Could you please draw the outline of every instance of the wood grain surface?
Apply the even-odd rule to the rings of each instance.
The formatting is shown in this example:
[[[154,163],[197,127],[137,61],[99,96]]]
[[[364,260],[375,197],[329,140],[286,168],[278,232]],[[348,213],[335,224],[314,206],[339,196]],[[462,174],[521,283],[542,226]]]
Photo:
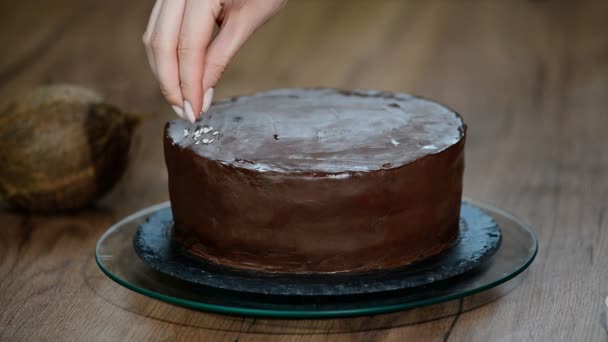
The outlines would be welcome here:
[[[0,2],[0,95],[2,99],[39,83],[72,82],[90,86],[105,94],[109,100],[129,110],[155,113],[137,131],[127,176],[96,207],[70,214],[42,215],[0,210],[0,341],[206,340],[211,341],[351,341],[451,340],[456,341],[606,341],[604,302],[608,289],[608,1],[445,1],[353,1],[293,0],[275,19],[258,31],[238,55],[216,90],[217,98],[279,87],[331,86],[413,92],[443,102],[463,114],[469,126],[465,194],[472,199],[489,202],[518,215],[533,226],[541,242],[538,258],[516,287],[499,299],[469,311],[464,300],[398,313],[349,319],[321,320],[268,320],[222,316],[179,308],[131,292],[110,281],[96,267],[92,258],[95,242],[110,225],[131,212],[168,199],[161,135],[163,123],[173,116],[150,73],[140,41],[152,1],[92,1],[60,0],[45,2],[26,0]]]

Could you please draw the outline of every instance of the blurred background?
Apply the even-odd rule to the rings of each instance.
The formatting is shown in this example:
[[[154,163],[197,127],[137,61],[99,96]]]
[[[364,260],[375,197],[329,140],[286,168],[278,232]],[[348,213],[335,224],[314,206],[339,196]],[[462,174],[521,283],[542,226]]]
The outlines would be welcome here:
[[[586,121],[593,117],[607,123],[593,108],[607,109],[608,40],[607,1],[417,1],[385,0],[379,1],[295,0],[250,39],[229,67],[216,90],[216,99],[274,88],[325,86],[410,92],[437,100],[460,112],[470,126],[466,191],[485,199],[500,190],[488,188],[485,179],[510,167],[505,182],[517,175],[519,167],[498,162],[503,160],[520,164],[538,164],[540,159],[559,157],[560,152],[590,137],[575,131],[559,131],[560,123],[566,120]],[[5,47],[0,57],[0,97],[9,96],[33,85],[56,82],[69,82],[85,85],[97,90],[111,102],[127,110],[157,113],[140,131],[147,133],[136,140],[134,160],[148,164],[138,179],[147,190],[150,183],[161,184],[165,178],[161,146],[161,123],[173,117],[171,109],[164,101],[148,67],[141,39],[153,1],[81,1],[59,0],[43,4],[36,1],[4,2],[0,5],[2,15],[0,45]],[[530,153],[558,137],[564,146],[546,147],[542,156]],[[164,189],[144,197],[147,201],[156,202],[166,197]],[[526,168],[539,174],[525,174],[526,178],[547,174],[544,169]]]
[[[216,89],[216,99],[274,88],[325,86],[410,92],[439,101],[461,113],[470,127],[469,133],[465,193],[476,198],[505,202],[526,194],[505,195],[506,190],[524,192],[535,186],[551,192],[550,176],[558,166],[567,170],[581,153],[606,153],[594,139],[606,140],[601,129],[607,127],[608,81],[608,1],[403,1],[399,0],[357,1],[292,0],[279,14],[253,36],[235,58]],[[164,122],[174,117],[170,108],[164,101],[148,67],[141,39],[153,1],[87,1],[59,0],[48,3],[29,1],[0,3],[2,33],[0,37],[0,96],[4,98],[34,85],[56,82],[72,82],[96,89],[111,102],[129,111],[155,113],[137,131],[127,183],[115,189],[122,201],[137,201],[131,207],[141,207],[166,199],[165,174],[161,145],[161,131]],[[581,168],[593,178],[593,164]],[[132,199],[126,192],[142,194]]]

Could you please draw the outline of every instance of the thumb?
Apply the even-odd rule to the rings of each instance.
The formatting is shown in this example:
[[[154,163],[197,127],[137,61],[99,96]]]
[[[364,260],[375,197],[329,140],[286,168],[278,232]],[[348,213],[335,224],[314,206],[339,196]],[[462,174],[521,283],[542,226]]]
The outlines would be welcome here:
[[[233,57],[251,35],[255,31],[246,24],[242,22],[227,20],[224,26],[209,46],[206,56],[205,61],[203,79],[203,90],[205,94],[208,89],[215,87]]]

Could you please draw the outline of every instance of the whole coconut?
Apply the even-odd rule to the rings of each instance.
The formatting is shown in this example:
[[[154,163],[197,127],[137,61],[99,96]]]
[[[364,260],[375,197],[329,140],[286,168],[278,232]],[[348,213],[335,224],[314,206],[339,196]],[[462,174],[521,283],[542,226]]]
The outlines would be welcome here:
[[[122,175],[126,167],[131,139],[136,120],[118,109],[106,103],[98,93],[80,86],[63,84],[40,87],[17,96],[0,111],[0,194],[7,203],[18,208],[35,211],[55,211],[81,208],[91,204],[109,191]]]

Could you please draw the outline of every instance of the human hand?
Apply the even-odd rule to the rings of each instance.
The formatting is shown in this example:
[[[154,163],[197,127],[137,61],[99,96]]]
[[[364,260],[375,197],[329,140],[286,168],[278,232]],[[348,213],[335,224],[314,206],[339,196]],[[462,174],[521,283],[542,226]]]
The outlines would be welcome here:
[[[287,0],[157,0],[151,13],[147,28],[143,36],[143,40],[151,68],[160,85],[161,91],[174,110],[179,116],[192,122],[208,109],[212,101],[214,88],[226,67],[238,50],[255,30],[277,13]],[[220,27],[219,34],[212,38],[215,23]]]

